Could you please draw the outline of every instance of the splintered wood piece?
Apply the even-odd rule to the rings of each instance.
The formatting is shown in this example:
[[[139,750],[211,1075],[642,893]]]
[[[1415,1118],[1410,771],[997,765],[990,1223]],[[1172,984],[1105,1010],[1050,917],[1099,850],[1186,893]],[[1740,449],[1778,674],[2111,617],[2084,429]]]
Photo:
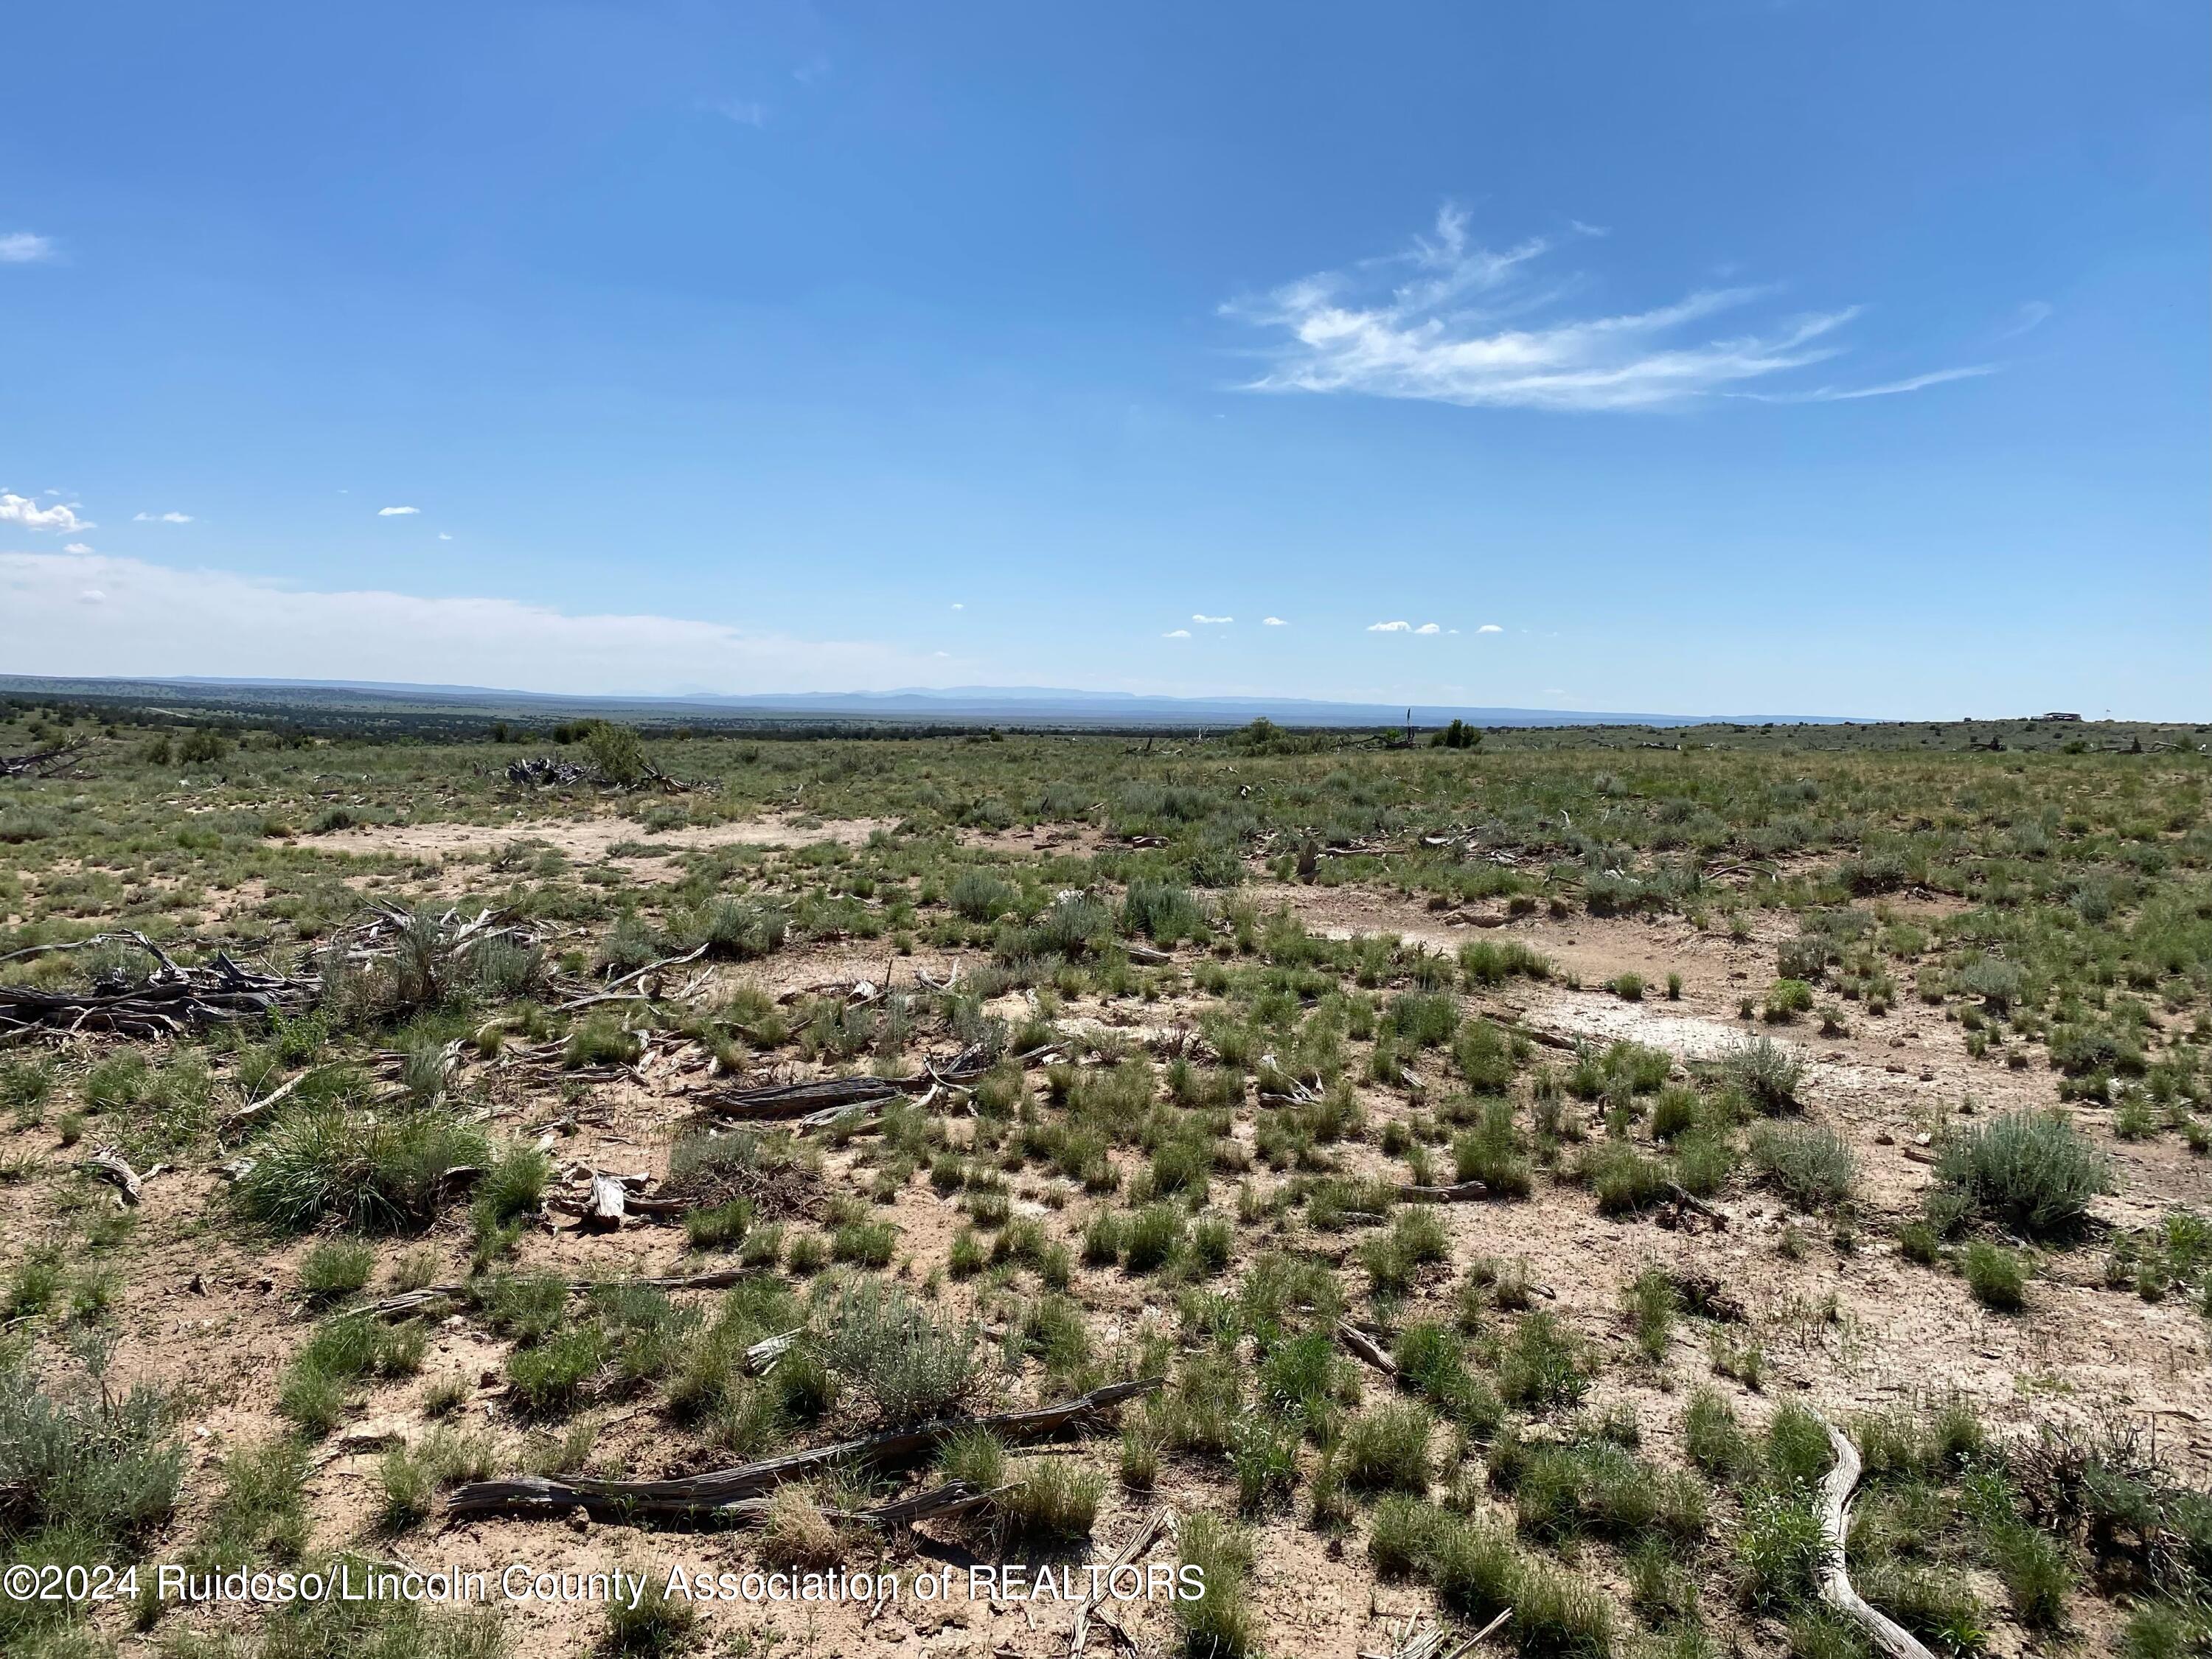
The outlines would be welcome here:
[[[1370,1336],[1346,1321],[1340,1319],[1336,1324],[1336,1334],[1344,1345],[1357,1357],[1384,1375],[1395,1376],[1398,1371],[1396,1362]]]
[[[107,1181],[118,1188],[122,1202],[127,1206],[135,1206],[140,1202],[142,1177],[118,1152],[111,1148],[101,1148],[76,1166],[83,1172]]]
[[[590,1178],[590,1196],[584,1217],[586,1226],[618,1229],[626,1218],[627,1199],[623,1182],[618,1176],[595,1171]]]

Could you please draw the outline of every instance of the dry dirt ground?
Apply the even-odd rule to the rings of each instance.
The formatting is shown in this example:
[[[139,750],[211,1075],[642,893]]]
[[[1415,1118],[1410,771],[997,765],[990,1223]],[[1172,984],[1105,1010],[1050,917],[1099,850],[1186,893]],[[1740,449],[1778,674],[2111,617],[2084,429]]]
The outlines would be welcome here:
[[[611,862],[640,880],[653,880],[658,872],[675,873],[661,861],[677,853],[723,847],[797,848],[828,842],[858,845],[877,830],[891,828],[890,820],[770,817],[649,832],[632,818],[604,812],[594,816],[520,820],[501,825],[430,823],[362,826],[300,837],[300,845],[350,854],[390,854],[422,859],[483,856],[520,843],[544,844],[580,863]],[[624,845],[652,850],[610,858],[612,848]]]
[[[1843,1133],[1859,1157],[1864,1218],[1849,1250],[1801,1217],[1802,1255],[1782,1248],[1790,1224],[1778,1200],[1740,1191],[1719,1202],[1725,1228],[1682,1231],[1596,1215],[1587,1192],[1542,1180],[1528,1202],[1445,1206],[1452,1260],[1429,1272],[1405,1316],[1444,1308],[1450,1287],[1475,1257],[1524,1258],[1560,1316],[1610,1351],[1591,1403],[1633,1409],[1649,1450],[1678,1462],[1680,1409],[1692,1385],[1716,1381],[1755,1422],[1780,1398],[1800,1395],[1834,1417],[1963,1389],[1995,1424],[2124,1413],[2156,1424],[2160,1449],[2197,1480],[2212,1470],[2212,1370],[2201,1316],[2103,1289],[2094,1250],[2048,1259],[2018,1317],[1985,1312],[1957,1277],[1903,1264],[1891,1239],[1931,1176],[1912,1156],[1951,1115],[2056,1102],[2052,1073],[1969,1058],[1959,1026],[1910,999],[1881,1018],[1854,1008],[1849,1034],[1822,1038],[1803,1023],[1780,1033],[1808,1059],[1808,1113]],[[165,1173],[147,1184],[135,1260],[121,1292],[118,1375],[149,1375],[185,1389],[196,1463],[175,1535],[187,1539],[204,1516],[223,1451],[275,1431],[277,1374],[309,1327],[292,1290],[303,1244],[273,1257],[206,1222],[221,1202],[216,1176]],[[1560,1036],[1630,1037],[1686,1060],[1711,1056],[1747,1030],[1736,1000],[1771,977],[1775,935],[1736,941],[1679,920],[1522,919],[1483,933],[1389,896],[1360,890],[1264,885],[1248,893],[1335,936],[1389,932],[1449,949],[1472,937],[1519,937],[1594,988],[1624,970],[1683,980],[1680,1001],[1624,1002],[1601,988],[1516,988],[1505,1000],[1468,999]],[[374,1444],[425,1433],[424,1393],[449,1377],[467,1384],[466,1422],[516,1438],[501,1400],[501,1346],[457,1314],[436,1328],[422,1376],[375,1388],[362,1420],[328,1441],[309,1488],[317,1543],[410,1562],[570,1571],[750,1569],[759,1559],[750,1535],[514,1519],[429,1526],[392,1544],[375,1532]],[[958,1594],[936,1605],[904,1598],[872,1619],[851,1604],[704,1610],[708,1650],[782,1655],[967,1655],[1026,1659],[1065,1654],[1073,1609],[1062,1601],[971,1601]],[[1264,1527],[1249,1591],[1267,1653],[1323,1659],[1388,1649],[1389,1620],[1434,1607],[1427,1589],[1376,1583],[1365,1559],[1364,1522],[1340,1543],[1284,1515]],[[521,1136],[562,1119],[559,1163],[659,1173],[696,1073],[647,1066],[644,1080],[599,1085],[574,1112],[494,1064],[489,1085],[498,1131]],[[1650,1262],[1714,1274],[1745,1301],[1770,1362],[1763,1394],[1716,1377],[1702,1335],[1686,1321],[1658,1366],[1628,1357],[1620,1288]],[[564,1226],[525,1241],[519,1266],[603,1276],[681,1270],[682,1235],[664,1226],[588,1235]],[[2130,1145],[2099,1134],[2119,1164],[2124,1188],[2100,1208],[2114,1224],[2139,1224],[2206,1195],[2204,1171],[2169,1139]],[[1158,1502],[1184,1510],[1225,1506],[1218,1475],[1167,1460],[1157,1494],[1141,1500],[1109,1486],[1088,1559],[1109,1557]],[[901,1227],[899,1274],[916,1281],[943,1259],[958,1218],[919,1177],[883,1213]],[[1173,1305],[1152,1281],[1085,1269],[1076,1283],[1102,1346]],[[526,830],[425,824],[315,837],[331,848],[438,854],[494,848]],[[744,972],[775,990],[884,973],[882,946],[792,949]],[[654,1476],[681,1467],[651,1412],[614,1410],[603,1420],[593,1466]],[[511,1607],[521,1654],[581,1654],[605,1630],[599,1607]],[[803,830],[769,820],[654,837],[657,845],[793,844],[816,836],[859,840],[877,825],[847,820]],[[1090,1206],[1063,1182],[1030,1176],[1016,1182],[1016,1206],[1072,1241]],[[1066,1018],[1152,1031],[1193,1022],[1195,1004],[1075,1005]],[[526,826],[579,858],[641,836],[622,820]],[[1139,1603],[1116,1609],[1134,1652],[1164,1653],[1174,1638],[1165,1607]],[[465,1229],[453,1219],[427,1241],[445,1280],[466,1271]],[[951,1535],[921,1539],[902,1566],[964,1565],[971,1557]],[[1414,1109],[1405,1091],[1362,1087],[1373,1131]],[[1292,1222],[1285,1239],[1240,1237],[1240,1254],[1279,1241],[1341,1259],[1346,1242],[1307,1235]],[[897,984],[921,968],[941,978],[956,958],[927,951],[890,963]],[[53,1155],[44,1132],[0,1136],[9,1154]],[[829,1154],[827,1188],[839,1191],[859,1144]],[[42,1224],[19,1211],[3,1224],[14,1249]],[[1094,1624],[1090,1652],[1115,1650],[1115,1632]],[[2099,1651],[2110,1633],[2090,1626],[2078,1651]],[[1370,1144],[1352,1158],[1378,1171],[1389,1163]],[[1090,1446],[1110,1465],[1113,1441]]]

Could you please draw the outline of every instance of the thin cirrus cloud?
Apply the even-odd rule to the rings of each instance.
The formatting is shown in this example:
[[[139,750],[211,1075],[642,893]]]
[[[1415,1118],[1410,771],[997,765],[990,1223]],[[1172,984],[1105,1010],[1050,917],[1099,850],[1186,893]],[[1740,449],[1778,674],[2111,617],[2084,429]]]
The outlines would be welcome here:
[[[0,233],[0,264],[15,264],[47,262],[58,257],[58,250],[52,238],[28,232]]]
[[[58,502],[41,507],[34,499],[7,492],[0,492],[0,524],[32,531],[76,532],[96,527],[82,517],[72,503]]]
[[[1161,637],[1174,640],[1189,639],[1193,637],[1188,629],[1177,629],[1165,632]]]
[[[1210,616],[1200,613],[1194,613],[1191,618],[1192,622],[1203,625],[1220,625],[1234,623],[1234,617],[1230,616]]]
[[[134,522],[164,523],[180,525],[193,522],[192,515],[173,510],[158,514],[142,512],[133,514]]]
[[[380,517],[394,517],[419,515],[421,508],[410,506],[392,506],[380,508],[377,515]]]
[[[1670,409],[1772,380],[1835,357],[1846,349],[1837,333],[1860,314],[1856,306],[1787,316],[1725,333],[1698,325],[1770,299],[1771,289],[1747,285],[1701,289],[1663,307],[1612,314],[1571,314],[1560,308],[1574,282],[1540,280],[1534,268],[1555,244],[1535,237],[1499,252],[1471,242],[1465,210],[1447,204],[1432,232],[1399,253],[1306,277],[1222,307],[1224,315],[1283,337],[1268,352],[1269,368],[1242,387],[1251,392],[1358,394],[1483,407],[1574,411],[1634,411]],[[1990,371],[1990,368],[1945,369],[1856,391],[1826,388],[1786,400],[1812,403],[1911,391]]]
[[[1844,401],[1905,393],[1949,381],[1981,376],[1996,372],[1994,365],[1976,365],[1935,371],[1887,383],[1854,388],[1825,386],[1799,392],[1759,393],[1750,392],[1738,394],[1765,403],[1815,403]]]

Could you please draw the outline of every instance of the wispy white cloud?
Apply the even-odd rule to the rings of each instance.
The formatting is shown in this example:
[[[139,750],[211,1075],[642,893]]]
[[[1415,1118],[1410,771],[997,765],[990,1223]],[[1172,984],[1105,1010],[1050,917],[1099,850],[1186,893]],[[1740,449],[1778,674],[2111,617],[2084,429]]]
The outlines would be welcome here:
[[[1486,623],[1480,626],[1476,630],[1477,634],[1485,635],[1501,634],[1504,630],[1500,625],[1491,623]]]
[[[1911,392],[1934,385],[1996,373],[1996,365],[1975,365],[1938,370],[1894,381],[1861,387],[1824,386],[1803,392],[1766,393],[1750,392],[1736,394],[1759,401],[1776,403],[1816,403],[1844,401]]]
[[[232,571],[179,568],[112,556],[0,553],[0,659],[12,672],[62,675],[202,675],[485,684],[532,690],[610,693],[702,689],[726,691],[848,690],[859,687],[944,683],[946,664],[926,653],[870,641],[811,640],[703,621],[651,615],[577,615],[502,598],[432,598],[386,591],[308,592]]]
[[[1176,629],[1164,633],[1162,637],[1168,639],[1188,639],[1192,637],[1190,630],[1184,629]]]
[[[50,261],[57,257],[58,250],[52,238],[27,232],[0,234],[0,264],[27,264]]]
[[[453,538],[449,532],[439,532],[436,538],[442,542],[450,542]]]
[[[764,128],[769,118],[769,108],[763,103],[755,100],[729,100],[717,103],[714,106],[716,112],[733,123],[757,129]]]
[[[82,518],[72,503],[60,502],[42,508],[34,499],[0,491],[0,525],[9,525],[32,531],[77,532],[95,527],[91,522]]]
[[[1271,615],[1263,618],[1262,625],[1267,627],[1285,627],[1290,625],[1283,619]]]
[[[2011,321],[1996,335],[1999,339],[2010,338],[2023,335],[2040,326],[2055,314],[2056,307],[2049,302],[2039,300],[2033,300],[2022,303],[2016,310]]]
[[[1417,635],[1431,635],[1438,634],[1442,631],[1438,624],[1432,623],[1426,623],[1412,630]]]
[[[378,511],[378,516],[386,517],[409,516],[418,515],[421,510],[418,507],[403,505],[381,507]]]
[[[180,525],[193,522],[192,515],[173,510],[156,514],[142,512],[134,514],[134,522],[158,522]]]
[[[1834,335],[1859,313],[1855,306],[1785,316],[1723,335],[1692,326],[1771,298],[1771,289],[1744,286],[1697,290],[1668,305],[1613,314],[1561,315],[1559,307],[1571,283],[1539,283],[1532,268],[1553,246],[1539,237],[1498,252],[1471,242],[1465,212],[1447,204],[1432,231],[1401,253],[1305,278],[1223,307],[1224,314],[1288,337],[1271,350],[1272,365],[1244,389],[1275,392],[1349,392],[1479,406],[1588,411],[1643,410],[1668,408],[1820,362],[1844,349]],[[1930,386],[1960,370],[1918,380]]]
[[[1194,623],[1204,625],[1218,625],[1233,623],[1234,618],[1229,616],[1212,617],[1200,613],[1194,613],[1191,619]]]
[[[1380,633],[1404,633],[1412,631],[1412,623],[1403,620],[1377,622],[1369,625],[1366,631]]]

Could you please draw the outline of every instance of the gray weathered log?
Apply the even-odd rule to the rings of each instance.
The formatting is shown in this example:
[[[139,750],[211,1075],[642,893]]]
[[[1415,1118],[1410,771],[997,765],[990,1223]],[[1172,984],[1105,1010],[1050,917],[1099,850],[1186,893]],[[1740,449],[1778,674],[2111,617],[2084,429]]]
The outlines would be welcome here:
[[[744,1506],[787,1483],[812,1477],[842,1464],[895,1465],[924,1455],[956,1432],[980,1427],[1010,1441],[1036,1437],[1085,1424],[1114,1405],[1161,1387],[1163,1377],[1109,1384],[1063,1403],[989,1415],[945,1419],[696,1475],[655,1480],[613,1480],[576,1475],[563,1478],[522,1475],[470,1483],[453,1491],[446,1505],[448,1516],[501,1513],[551,1515],[580,1508],[596,1516],[640,1518],[746,1518]]]
[[[1399,1370],[1396,1363],[1371,1337],[1346,1321],[1340,1319],[1336,1322],[1336,1333],[1346,1348],[1370,1366],[1386,1375],[1395,1376]]]

